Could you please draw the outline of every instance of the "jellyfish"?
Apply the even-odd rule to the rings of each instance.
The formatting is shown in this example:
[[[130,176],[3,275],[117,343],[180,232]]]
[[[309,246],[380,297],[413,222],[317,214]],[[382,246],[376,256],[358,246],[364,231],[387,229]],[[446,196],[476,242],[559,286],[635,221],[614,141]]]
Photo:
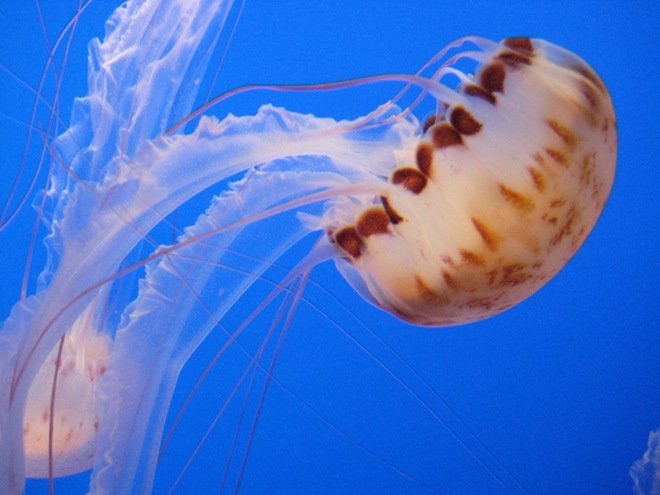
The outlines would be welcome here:
[[[34,294],[20,298],[0,331],[0,484],[6,493],[22,493],[25,477],[54,478],[90,470],[90,493],[150,493],[165,435],[165,421],[182,366],[212,332],[223,331],[227,336],[219,354],[234,344],[256,315],[275,304],[272,329],[286,333],[314,267],[330,260],[364,301],[412,324],[437,327],[467,323],[494,316],[535,293],[564,267],[592,230],[606,202],[614,177],[617,127],[611,102],[604,84],[583,59],[544,40],[516,37],[497,42],[475,37],[458,40],[436,54],[415,74],[393,74],[305,87],[249,86],[225,93],[193,111],[200,84],[232,7],[231,1],[211,0],[197,2],[129,0],[110,16],[103,41],[93,40],[89,46],[88,95],[75,101],[69,127],[51,144],[52,162],[47,186],[34,202],[49,231],[44,241],[49,255]],[[401,82],[402,91],[368,114],[349,121],[303,114],[266,104],[253,116],[210,116],[213,106],[242,92],[272,90],[316,91],[384,82]],[[237,302],[296,244],[310,241],[308,253],[286,270],[243,322],[227,330],[221,323]],[[160,242],[155,232],[179,207],[212,189],[212,200],[171,243]],[[420,102],[432,100],[434,112],[424,123],[414,114]],[[249,358],[271,378],[272,367],[259,363],[267,340]],[[415,91],[411,102],[403,107],[398,104]],[[255,245],[260,256],[244,256]],[[271,353],[276,357],[281,347],[280,337]],[[125,281],[133,281],[133,291],[122,288]],[[286,220],[272,227],[274,217]]]
[[[649,433],[647,444],[647,449],[641,458],[636,460],[630,467],[629,474],[633,481],[633,492],[640,495],[649,494],[651,495],[656,494],[660,491],[660,461],[658,447],[660,440],[660,432],[656,430]]]

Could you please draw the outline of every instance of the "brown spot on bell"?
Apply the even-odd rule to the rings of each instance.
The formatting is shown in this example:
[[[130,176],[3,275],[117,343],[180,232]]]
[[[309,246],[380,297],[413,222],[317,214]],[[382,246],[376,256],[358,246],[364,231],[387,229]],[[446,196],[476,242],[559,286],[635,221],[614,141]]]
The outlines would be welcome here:
[[[492,104],[496,104],[496,99],[494,95],[489,91],[480,86],[473,84],[469,84],[464,87],[464,91],[467,95],[480,98]]]
[[[402,221],[403,217],[396,211],[390,203],[388,198],[384,196],[381,196],[381,202],[385,211],[388,216],[391,223],[395,225]]]
[[[440,149],[450,146],[462,144],[462,137],[449,123],[443,123],[432,128],[432,141],[435,148]]]
[[[429,178],[431,174],[431,169],[433,161],[433,155],[434,151],[430,144],[423,142],[419,144],[417,149],[416,158],[417,165],[421,172]]]
[[[531,40],[527,37],[511,37],[504,40],[502,44],[508,47],[517,51],[532,54],[534,50]]]
[[[418,195],[425,187],[427,182],[426,176],[416,169],[410,168],[402,168],[394,171],[392,178],[392,183],[396,185],[401,185],[408,190]]]
[[[505,77],[506,79],[506,69],[502,63],[495,62],[486,66],[480,74],[480,85],[490,93],[497,92],[503,92]]]
[[[335,232],[334,237],[335,242],[340,246],[340,248],[353,258],[356,259],[360,257],[361,253],[362,242],[354,226],[347,226]]]
[[[374,207],[368,209],[361,214],[356,224],[356,230],[358,235],[362,238],[366,238],[372,235],[387,233],[389,230],[390,221],[387,214],[384,209],[378,207]]]
[[[450,120],[453,126],[460,134],[467,135],[473,135],[480,131],[482,124],[478,121],[464,108],[460,106],[456,106],[451,113]]]

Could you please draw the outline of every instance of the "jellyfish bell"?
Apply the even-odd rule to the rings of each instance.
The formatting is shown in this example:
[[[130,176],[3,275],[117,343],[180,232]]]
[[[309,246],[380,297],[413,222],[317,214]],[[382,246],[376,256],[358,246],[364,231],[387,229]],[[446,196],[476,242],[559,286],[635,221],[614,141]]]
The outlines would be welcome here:
[[[496,47],[482,41],[486,50],[473,54],[480,66],[474,76],[467,75],[425,134],[397,152],[397,167],[389,173],[388,181],[394,186],[389,194],[373,200],[349,221],[332,226],[329,237],[345,254],[338,268],[362,296],[410,323],[434,326],[453,325],[487,318],[517,304],[548,282],[574,255],[596,223],[611,189],[615,168],[617,139],[614,111],[604,84],[585,62],[555,45],[539,40],[509,38]]]
[[[58,345],[53,349],[42,365],[29,390],[23,423],[23,434],[26,464],[25,475],[32,478],[46,478],[50,476],[65,476],[85,471],[91,467],[95,454],[95,440],[99,425],[99,414],[97,410],[97,397],[100,381],[109,363],[111,339],[107,334],[95,331],[90,312],[85,311]],[[55,414],[52,420],[53,429],[51,434],[51,414]],[[51,393],[55,385],[57,394]],[[57,379],[54,386],[53,377]]]

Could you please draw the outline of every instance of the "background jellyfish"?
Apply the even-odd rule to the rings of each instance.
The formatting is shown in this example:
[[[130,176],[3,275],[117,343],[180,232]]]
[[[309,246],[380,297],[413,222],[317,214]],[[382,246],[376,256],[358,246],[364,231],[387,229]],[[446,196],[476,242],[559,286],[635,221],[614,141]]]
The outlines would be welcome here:
[[[648,442],[648,447],[643,456],[632,465],[630,471],[630,475],[634,482],[634,493],[640,495],[660,493],[660,454],[659,450],[660,444],[660,432],[657,430],[649,433]]]
[[[639,44],[652,45],[647,17],[628,20],[605,10],[589,13],[592,23],[583,25],[583,13],[540,11],[487,13],[481,24],[478,8],[468,13],[447,6],[442,12],[411,12],[409,17],[393,7],[353,18],[315,6],[314,17],[324,19],[325,33],[320,39],[317,28],[300,23],[300,11],[269,13],[265,4],[248,3],[231,49],[245,47],[245,53],[228,52],[223,80],[228,87],[240,82],[263,81],[264,65],[269,64],[268,81],[316,81],[373,73],[415,70],[419,64],[408,65],[414,51],[423,62],[438,45],[471,31],[497,39],[515,32],[529,32],[573,48],[598,69],[617,102],[622,143],[618,181],[604,220],[570,266],[536,298],[496,319],[464,328],[430,332],[406,326],[387,318],[373,325],[381,329],[391,346],[401,350],[450,402],[474,430],[532,490],[550,492],[626,490],[630,483],[626,476],[627,466],[644,450],[647,432],[657,424],[658,368],[654,358],[658,339],[651,299],[658,270],[653,258],[658,242],[649,232],[658,205],[649,185],[657,183],[651,134],[625,122],[642,123],[658,104],[652,95],[646,105],[637,101],[646,80],[631,77],[624,68],[633,65],[641,70],[654,66],[648,59],[636,61]],[[435,425],[430,424],[418,404],[404,401],[401,390],[333,330],[326,319],[303,305],[277,371],[306,400],[313,402],[372,449],[393,454],[396,465],[412,465],[417,476],[451,492],[483,482],[486,490],[492,491],[494,482]],[[348,492],[364,485],[412,492],[414,488],[361,450],[339,440],[340,435],[275,386],[269,394],[244,484],[245,491],[289,486],[292,491],[313,485],[300,471],[303,465],[313,473],[315,484]],[[334,116],[359,115],[385,100],[393,90],[376,87],[345,99],[337,96],[272,97],[287,106]],[[339,50],[346,31],[361,33],[368,58],[357,66],[336,64],[328,60],[355,61],[355,45]],[[346,293],[347,303],[371,322],[383,316]],[[339,291],[345,287],[327,269],[317,279]],[[491,30],[493,14],[518,23],[501,24],[502,33]],[[387,431],[401,429],[401,435],[370,435],[368,430]],[[292,37],[296,42],[288,60],[281,56]],[[631,40],[623,26],[635,23],[637,38]],[[341,323],[348,328],[355,320],[337,310]],[[258,30],[282,37],[264,43]],[[12,82],[2,79],[9,91],[25,96]],[[9,53],[17,53],[22,44],[12,39]],[[3,112],[26,119],[20,111],[3,107]],[[298,78],[293,72],[298,63],[306,69]],[[602,43],[593,47],[577,35]],[[14,243],[5,243],[5,249],[11,257]],[[383,36],[384,31],[404,34],[396,37]],[[7,60],[2,59],[16,69],[22,64]],[[365,108],[355,109],[355,101],[364,102]],[[203,458],[194,463],[204,472]],[[2,298],[11,304],[16,293]],[[430,431],[435,441],[426,443]],[[304,438],[293,435],[302,429]]]

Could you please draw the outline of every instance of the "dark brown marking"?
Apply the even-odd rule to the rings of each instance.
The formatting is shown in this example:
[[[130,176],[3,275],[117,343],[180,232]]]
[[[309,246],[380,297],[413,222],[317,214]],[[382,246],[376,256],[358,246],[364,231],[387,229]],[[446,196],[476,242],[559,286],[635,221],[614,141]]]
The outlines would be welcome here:
[[[415,282],[420,296],[422,300],[426,303],[430,305],[441,306],[445,305],[449,303],[449,298],[445,295],[439,294],[431,289],[419,276],[415,276]]]
[[[487,91],[491,93],[498,92],[503,92],[505,77],[506,79],[506,70],[503,64],[498,62],[494,62],[486,66],[482,71],[479,77],[480,85]]]
[[[528,170],[531,176],[534,186],[539,192],[543,192],[545,189],[545,179],[542,173],[537,169],[529,165]]]
[[[455,129],[460,133],[464,135],[473,135],[480,131],[482,124],[478,121],[464,108],[460,106],[456,106],[451,113],[450,120]]]
[[[546,148],[545,150],[546,154],[550,157],[557,163],[563,166],[568,166],[569,164],[568,159],[565,154],[561,151],[553,148]]]
[[[492,104],[496,104],[496,99],[494,95],[490,92],[480,86],[474,84],[470,84],[466,86],[465,85],[464,90],[465,94],[476,97],[480,98]]]
[[[519,285],[525,282],[533,275],[526,270],[526,266],[519,264],[511,264],[503,267],[502,270],[502,277],[500,282],[500,286],[514,286]]]
[[[392,207],[387,197],[381,196],[380,198],[384,209],[391,223],[395,225],[402,221],[403,217]]]
[[[498,238],[497,234],[486,226],[483,222],[473,217],[471,219],[474,226],[484,242],[491,251],[496,251],[498,243]]]
[[[432,176],[431,175],[431,170],[433,159],[433,154],[434,152],[432,147],[428,142],[423,142],[418,145],[416,155],[416,159],[417,165],[419,169],[422,173],[428,177]]]
[[[572,206],[568,211],[563,220],[564,220],[559,230],[553,237],[550,242],[550,246],[555,246],[561,242],[565,236],[572,235],[575,224],[579,217],[579,213],[576,207]]]
[[[531,64],[531,58],[528,56],[518,52],[505,51],[498,54],[496,58],[500,60],[506,64],[513,67],[517,67],[522,64],[529,65]]]
[[[486,275],[488,279],[488,283],[489,287],[494,285],[498,274],[500,269],[496,268],[488,271],[487,270]]]
[[[415,194],[419,194],[425,187],[427,183],[427,179],[426,176],[416,169],[410,168],[402,168],[394,171],[391,179],[393,184],[400,185]]]
[[[529,54],[533,53],[534,49],[530,39],[527,37],[511,37],[504,40],[503,45],[514,50],[527,53]]]
[[[499,192],[507,202],[520,211],[525,213],[530,211],[534,209],[534,203],[532,199],[520,193],[509,188],[500,182],[499,187]]]
[[[379,234],[388,233],[389,229],[390,221],[388,216],[384,209],[378,207],[374,207],[368,209],[361,214],[356,224],[356,230],[358,235],[362,238],[366,238],[372,235]]]
[[[588,153],[583,157],[581,167],[580,180],[581,186],[585,187],[591,183],[594,178],[594,172],[596,167],[595,160],[595,153]]]
[[[360,239],[356,230],[352,225],[348,227],[345,227],[336,232],[334,236],[335,241],[341,248],[345,252],[355,259],[359,258],[361,254],[362,241]]]
[[[540,153],[536,152],[535,154],[534,152],[533,158],[537,163],[543,167],[545,166],[545,161],[543,157]]]
[[[546,222],[552,225],[556,225],[558,221],[557,217],[552,215],[551,214],[547,212],[543,214],[541,218]]]
[[[566,200],[560,197],[561,198],[556,198],[551,201],[550,206],[552,208],[557,208],[563,206],[566,202]]]
[[[593,71],[588,68],[584,66],[577,66],[572,69],[580,74],[598,88],[602,93],[606,93],[605,87],[600,79]]]
[[[458,283],[456,279],[448,272],[446,270],[442,270],[442,275],[443,279],[448,287],[455,291],[458,287]]]
[[[462,144],[462,136],[450,125],[446,123],[435,126],[432,129],[432,138],[433,144],[436,148],[440,149],[451,146]]]
[[[477,266],[481,266],[485,265],[483,257],[473,252],[468,250],[462,249],[460,252],[462,258],[465,263],[470,265]]]
[[[587,82],[581,81],[580,89],[588,105],[591,110],[597,110],[599,106],[599,102],[600,98],[593,86]]]
[[[568,147],[572,149],[576,146],[577,142],[577,138],[574,132],[565,126],[558,122],[549,118],[546,122],[549,127],[555,132]]]
[[[496,297],[492,298],[485,297],[481,298],[474,298],[469,300],[465,303],[465,307],[472,308],[481,308],[487,311],[489,311],[499,299],[500,295]]]
[[[422,128],[424,133],[435,124],[437,119],[435,115],[431,115],[424,121],[423,126]]]
[[[601,129],[603,132],[607,132],[609,128],[610,124],[610,119],[606,118],[605,118],[601,127]]]

